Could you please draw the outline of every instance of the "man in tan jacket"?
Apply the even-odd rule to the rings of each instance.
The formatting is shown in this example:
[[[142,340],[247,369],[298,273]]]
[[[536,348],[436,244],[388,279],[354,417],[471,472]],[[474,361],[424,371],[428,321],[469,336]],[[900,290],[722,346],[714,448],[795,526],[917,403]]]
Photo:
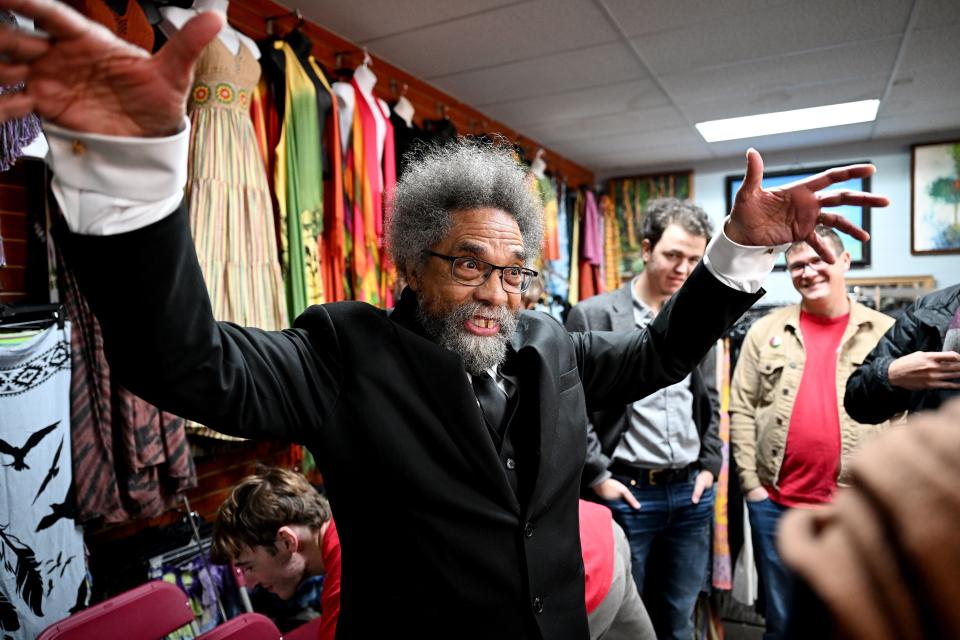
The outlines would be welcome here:
[[[730,411],[732,447],[748,508],[757,565],[764,586],[767,626],[765,640],[783,638],[792,579],[777,553],[775,536],[779,519],[789,508],[830,503],[838,484],[845,484],[850,455],[867,436],[886,426],[860,425],[843,411],[842,402],[847,379],[893,323],[893,319],[848,299],[844,279],[852,258],[834,231],[818,227],[817,232],[837,258],[833,266],[823,261],[806,242],[795,243],[787,250],[786,259],[791,279],[803,302],[776,310],[757,321],[747,334],[732,382]]]

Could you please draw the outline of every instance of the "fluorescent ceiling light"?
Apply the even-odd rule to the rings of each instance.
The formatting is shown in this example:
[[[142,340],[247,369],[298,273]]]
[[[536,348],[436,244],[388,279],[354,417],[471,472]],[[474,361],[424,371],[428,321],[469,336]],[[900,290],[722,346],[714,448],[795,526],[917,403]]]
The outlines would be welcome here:
[[[696,123],[696,127],[707,142],[715,142],[835,126],[872,121],[875,120],[879,105],[879,99],[861,101],[740,117]]]

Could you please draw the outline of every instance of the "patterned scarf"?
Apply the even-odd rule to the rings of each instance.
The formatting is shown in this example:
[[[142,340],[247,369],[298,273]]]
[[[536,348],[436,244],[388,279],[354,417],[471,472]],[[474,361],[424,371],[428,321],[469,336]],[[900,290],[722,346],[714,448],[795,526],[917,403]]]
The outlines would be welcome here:
[[[31,113],[23,117],[0,122],[0,171],[5,171],[11,168],[17,159],[23,155],[22,150],[32,142],[40,133],[40,122],[36,114]],[[0,95],[22,91],[24,87],[23,82],[13,85],[0,85]],[[12,13],[4,10],[0,10],[0,25],[10,24],[16,26],[16,21]]]

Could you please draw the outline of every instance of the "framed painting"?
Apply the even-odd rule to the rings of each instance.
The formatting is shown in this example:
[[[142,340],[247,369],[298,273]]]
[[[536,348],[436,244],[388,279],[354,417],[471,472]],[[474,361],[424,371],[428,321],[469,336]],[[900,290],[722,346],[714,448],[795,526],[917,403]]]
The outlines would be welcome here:
[[[915,255],[960,253],[960,141],[914,145],[912,149],[911,176],[911,253]]]
[[[778,172],[765,173],[762,184],[764,188],[782,186],[824,171],[832,167],[810,167]],[[870,241],[862,242],[842,232],[839,233],[845,248],[851,255],[853,268],[861,268],[871,266]],[[862,206],[845,205],[838,207],[828,209],[848,218],[854,223],[870,233],[870,207]],[[869,192],[871,188],[871,181],[870,177],[852,179],[832,185],[829,190],[849,190]],[[731,210],[736,193],[743,181],[744,175],[726,176],[726,197],[727,211]],[[784,257],[781,255],[774,270],[785,270],[786,266]],[[845,164],[856,164],[869,162],[868,161],[843,163]]]

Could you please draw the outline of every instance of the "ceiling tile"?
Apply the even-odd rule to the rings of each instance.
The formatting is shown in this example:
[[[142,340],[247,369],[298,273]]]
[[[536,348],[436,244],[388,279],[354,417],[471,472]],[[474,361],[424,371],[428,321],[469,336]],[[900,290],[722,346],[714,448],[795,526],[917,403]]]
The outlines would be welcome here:
[[[597,154],[583,154],[584,161],[598,173],[602,172],[610,177],[636,175],[688,169],[696,162],[710,157],[708,152],[700,144],[679,144],[673,143],[668,145],[654,146],[645,146],[622,152]]]
[[[666,129],[692,131],[679,112],[672,105],[645,110],[639,110],[607,115],[584,118],[543,125],[533,124],[525,128],[525,134],[553,145],[563,141],[597,140],[599,144],[608,144],[612,138],[640,133],[662,131]]]
[[[695,24],[712,24],[716,21],[749,14],[755,11],[793,2],[795,0],[725,0],[721,3],[714,0],[687,0],[680,2],[673,0],[647,0],[640,2],[633,0],[601,0],[609,9],[628,36],[633,36],[686,28]]]
[[[807,51],[902,33],[909,15],[910,5],[900,0],[880,0],[870,3],[874,8],[867,12],[864,1],[807,0],[763,9],[744,15],[721,18],[708,25],[695,25],[632,39],[652,71],[657,74],[674,73],[735,62],[782,56],[787,53]],[[835,63],[842,66],[843,60],[839,57]]]
[[[599,171],[638,172],[680,168],[712,159],[739,156],[752,144],[769,153],[888,137],[924,138],[960,128],[960,0],[642,0],[408,0],[399,3],[386,0],[292,0],[285,5],[301,8],[310,19],[358,44],[367,44],[372,52],[572,160]],[[919,10],[895,79],[874,123],[714,144],[705,143],[689,122],[880,97],[885,89],[912,9]],[[638,61],[601,10],[605,6],[644,58]]]
[[[919,74],[912,75],[908,78],[898,78],[880,109],[880,116],[893,116],[913,112],[921,112],[946,108],[960,104],[960,71],[955,62],[951,61],[938,67],[929,67]]]
[[[527,59],[615,41],[617,36],[606,19],[593,4],[579,0],[534,0],[461,19],[410,31],[368,42],[371,52],[425,79]]]
[[[792,54],[770,59],[757,60],[711,68],[661,75],[660,80],[669,94],[681,105],[723,96],[738,95],[745,102],[751,101],[754,96],[783,92],[794,93],[811,84],[840,83],[870,76],[886,77],[892,70],[900,42],[900,37],[888,37],[883,39],[860,42],[831,49]],[[837,59],[845,60],[845,64],[837,65]]]
[[[888,137],[925,134],[934,131],[941,131],[960,132],[960,108],[955,101],[952,106],[942,110],[915,112],[903,115],[884,117],[878,119],[875,130],[875,137]],[[960,140],[960,135],[956,136]]]
[[[914,0],[920,3],[920,13],[915,24],[915,29],[922,29],[933,28],[960,22],[960,11],[956,0]]]
[[[794,87],[787,89],[759,89],[739,96],[735,94],[706,98],[696,101],[688,101],[683,104],[684,112],[691,122],[700,122],[709,120],[750,115],[862,100],[879,98],[882,94],[887,80],[887,76],[877,75],[838,82],[830,82]]]
[[[362,43],[369,40],[481,13],[494,9],[520,3],[527,0],[445,0],[441,3],[434,0],[406,0],[399,2],[392,0],[351,0],[347,3],[340,0],[286,0],[283,4],[292,9],[300,8],[305,17],[355,43]]]
[[[523,130],[526,125],[545,124],[613,114],[625,111],[651,108],[670,104],[667,99],[652,81],[641,80],[615,84],[608,86],[572,91],[551,96],[547,99],[536,98],[500,103],[484,107],[483,111],[492,117],[498,119],[509,126]]]
[[[548,97],[579,89],[647,77],[648,75],[625,45],[618,42],[508,64],[495,66],[479,70],[445,76],[432,80],[432,84],[465,102],[481,108],[485,105],[534,97]]]
[[[931,66],[941,66],[947,61],[960,61],[960,22],[951,25],[933,29],[915,30],[909,36],[904,56],[898,69],[898,76],[909,72]],[[960,5],[956,10],[960,14]]]

